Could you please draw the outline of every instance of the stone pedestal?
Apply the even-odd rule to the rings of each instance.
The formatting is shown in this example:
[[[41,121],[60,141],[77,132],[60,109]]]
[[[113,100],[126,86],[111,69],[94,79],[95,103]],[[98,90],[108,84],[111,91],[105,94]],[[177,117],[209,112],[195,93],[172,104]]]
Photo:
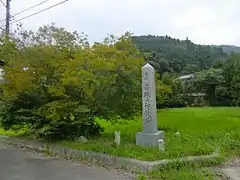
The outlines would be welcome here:
[[[150,146],[154,147],[158,145],[158,143],[157,143],[159,139],[164,139],[164,132],[162,131],[158,131],[154,133],[138,132],[136,135],[136,145],[145,146]]]

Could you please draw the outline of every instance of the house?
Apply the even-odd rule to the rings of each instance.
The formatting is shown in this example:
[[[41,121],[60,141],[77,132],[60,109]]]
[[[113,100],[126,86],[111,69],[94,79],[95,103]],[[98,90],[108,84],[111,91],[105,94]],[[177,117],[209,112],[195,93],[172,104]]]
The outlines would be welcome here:
[[[186,94],[189,97],[191,97],[191,100],[188,100],[188,103],[193,104],[198,104],[199,100],[200,102],[204,102],[204,101],[206,94],[204,93],[199,92],[195,93],[186,92],[185,96]],[[181,83],[184,85],[188,82],[186,81],[188,81],[194,78],[196,76],[193,74],[187,74],[189,75],[185,75],[181,76],[175,80],[182,82]]]

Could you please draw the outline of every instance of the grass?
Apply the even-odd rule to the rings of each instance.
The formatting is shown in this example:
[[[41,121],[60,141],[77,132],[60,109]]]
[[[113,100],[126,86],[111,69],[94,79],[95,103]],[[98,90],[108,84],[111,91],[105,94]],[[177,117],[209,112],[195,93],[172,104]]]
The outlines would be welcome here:
[[[165,131],[165,142],[166,152],[159,152],[158,148],[150,148],[140,147],[135,145],[135,139],[136,133],[142,129],[142,118],[138,117],[133,120],[124,120],[113,123],[100,119],[96,119],[104,128],[104,132],[101,137],[95,139],[91,139],[86,143],[81,143],[77,141],[73,142],[66,141],[58,142],[58,144],[76,149],[90,150],[91,151],[100,152],[114,155],[152,161],[156,160],[176,158],[187,156],[202,155],[209,154],[218,149],[219,149],[223,152],[238,154],[238,150],[240,147],[240,108],[230,108],[225,107],[221,108],[192,108],[170,109],[158,110],[158,128]],[[114,141],[114,132],[118,130],[121,132],[121,145],[117,148]],[[14,136],[22,134],[23,132],[4,131],[0,129],[0,134]],[[180,132],[180,137],[176,137],[176,132]]]
[[[148,179],[155,180],[215,180],[221,178],[221,176],[216,172],[214,172],[214,170],[207,168],[197,168],[185,167],[181,167],[183,168],[175,169],[165,170],[151,173],[148,177]],[[141,179],[140,177],[139,179]],[[142,179],[144,179],[143,177]]]
[[[135,145],[135,137],[137,132],[141,131],[142,123],[141,116],[133,120],[128,120],[122,121],[113,124],[102,119],[98,119],[99,123],[103,126],[105,130],[101,137],[96,139],[90,139],[88,143],[70,142],[61,142],[60,145],[68,146],[77,149],[82,149],[106,153],[114,155],[134,158],[142,160],[159,160],[167,158],[175,158],[192,155],[202,155],[211,153],[217,149],[219,149],[223,152],[231,152],[238,153],[237,151],[240,146],[240,108],[222,108],[194,108],[172,109],[167,109],[158,111],[158,128],[165,131],[166,138],[165,139],[166,152],[159,152],[158,148],[148,148],[140,147]],[[121,145],[116,148],[114,141],[114,132],[119,129],[121,133]],[[175,132],[180,132],[181,136],[177,137]]]
[[[15,136],[20,137],[25,134],[26,131],[16,131],[18,132],[11,130],[5,130],[1,128],[0,129],[0,135],[11,136]]]
[[[218,166],[220,161],[206,161],[204,162],[200,162],[184,163],[179,163],[177,162],[173,164],[161,168],[157,171],[150,172],[147,174],[141,174],[138,176],[138,180],[146,180],[144,179],[153,180],[225,180],[229,179],[228,177],[221,172],[220,168],[215,168],[217,164]]]

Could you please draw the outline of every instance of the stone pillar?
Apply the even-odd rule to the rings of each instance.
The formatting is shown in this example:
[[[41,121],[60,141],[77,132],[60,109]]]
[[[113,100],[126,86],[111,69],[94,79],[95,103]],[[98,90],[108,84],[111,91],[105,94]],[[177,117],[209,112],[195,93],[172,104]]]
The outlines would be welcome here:
[[[138,132],[136,136],[136,143],[137,145],[150,146],[157,146],[158,144],[158,140],[164,138],[164,132],[162,131],[158,131],[157,126],[157,113],[156,102],[155,81],[155,73],[154,68],[148,63],[142,67],[142,106],[143,126],[143,130],[142,132]]]

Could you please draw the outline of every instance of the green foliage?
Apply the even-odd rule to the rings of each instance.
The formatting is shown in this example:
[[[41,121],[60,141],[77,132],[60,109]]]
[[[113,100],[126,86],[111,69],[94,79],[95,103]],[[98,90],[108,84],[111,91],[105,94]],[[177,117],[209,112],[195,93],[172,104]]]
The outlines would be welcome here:
[[[169,99],[169,95],[170,97],[172,93],[172,91],[171,87],[165,84],[164,85],[162,81],[156,81],[158,82],[156,86],[156,100],[157,106],[158,108],[167,107],[166,103]]]
[[[76,32],[69,32],[63,28],[51,24],[40,28],[37,32],[26,31],[20,26],[12,37],[0,36],[0,58],[6,62],[4,69],[6,83],[1,86],[1,98],[4,103],[1,113],[3,126],[7,129],[15,127],[28,126],[36,135],[53,139],[61,139],[65,137],[72,139],[80,135],[91,136],[99,135],[103,129],[95,122],[94,117],[103,117],[110,120],[116,117],[129,118],[139,113],[141,109],[141,68],[144,63],[144,59],[154,67],[157,73],[156,84],[157,107],[183,107],[187,105],[188,93],[194,93],[202,92],[206,93],[211,105],[230,105],[239,106],[239,56],[231,56],[224,66],[226,56],[221,48],[213,46],[206,46],[196,45],[188,40],[182,41],[168,37],[142,36],[136,37],[128,32],[119,38],[112,36],[107,37],[104,41],[90,46],[84,33],[80,35]],[[177,75],[199,71],[193,80],[187,83],[182,83],[175,80]],[[195,104],[203,104],[202,99],[198,99]],[[67,134],[63,136],[60,132]]]
[[[206,99],[209,101],[210,105],[219,105],[224,106],[222,105],[228,106],[232,105],[235,106],[239,106],[240,101],[239,97],[240,97],[239,91],[240,87],[240,56],[238,55],[233,55],[229,57],[224,65],[218,66],[221,68],[213,68],[196,73],[194,78],[188,83],[186,88],[189,92],[194,93],[201,92],[207,94]]]
[[[141,68],[144,62],[137,50],[131,42],[131,34],[127,33],[119,38],[111,36],[102,43],[97,43],[90,47],[84,37],[80,37],[76,32],[71,33],[62,28],[51,25],[41,27],[36,33],[19,30],[12,39],[4,41],[0,48],[1,55],[8,64],[4,67],[6,83],[2,85],[3,94],[2,98],[5,105],[2,109],[3,127],[7,129],[17,126],[26,125],[31,129],[33,133],[41,137],[53,139],[73,139],[79,135],[90,136],[95,136],[100,134],[103,130],[94,120],[94,116],[102,116],[106,118],[110,118],[114,116],[129,117],[133,116],[138,113],[141,107]],[[10,52],[11,56],[8,55],[8,51],[11,42],[16,50],[15,54]]]
[[[226,84],[225,83],[225,88],[227,91],[232,101],[232,105],[237,106],[239,106],[240,104],[240,55],[232,55],[228,60],[224,66],[223,68],[224,72],[224,74],[223,74]]]
[[[189,105],[200,106],[206,104],[222,106],[239,106],[240,99],[239,90],[240,88],[239,81],[240,73],[239,75],[240,60],[239,55],[230,55],[230,51],[236,52],[238,51],[237,47],[225,46],[210,46],[196,45],[187,39],[183,41],[166,36],[156,36],[149,35],[145,36],[134,36],[133,41],[140,50],[146,61],[150,63],[160,75],[162,78],[163,83],[171,88],[171,92],[165,98],[161,98],[158,104],[158,107],[181,107],[186,106],[186,100]],[[184,74],[195,74],[195,78],[191,80],[184,80],[183,87],[177,87],[174,81],[169,78]],[[193,96],[192,93],[205,93],[206,95],[205,99],[197,96]]]
[[[134,36],[133,39],[134,42],[143,54],[146,61],[153,62],[161,75],[167,72],[185,74],[189,74],[203,70],[212,67],[216,61],[220,59],[224,59],[226,55],[221,47],[215,46],[208,46],[198,45],[193,43],[188,39],[183,41],[166,36],[158,36],[149,35],[145,36]]]
[[[173,75],[172,77],[168,72],[164,73],[161,80],[163,84],[161,90],[157,93],[164,95],[160,97],[159,99],[157,94],[157,107],[160,108],[164,108],[166,107],[171,108],[184,107],[187,105],[186,102],[183,92],[183,88],[181,83],[177,81],[175,81]],[[164,93],[163,92],[167,92],[167,93],[162,94]],[[162,92],[161,94],[160,91],[162,91]],[[166,91],[167,90],[169,91]]]
[[[181,166],[173,167],[170,169],[164,169],[152,172],[153,173],[149,173],[149,179],[158,180],[210,180],[218,179],[222,178],[217,176],[219,175],[210,168],[209,169],[205,168],[197,168],[193,167],[190,165],[184,165],[186,166]]]
[[[192,84],[192,92],[196,92],[195,93],[199,92],[206,93],[207,95],[207,99],[208,99],[210,104],[213,105],[214,105],[218,104],[217,99],[216,91],[221,89],[223,82],[224,84],[224,79],[222,75],[223,73],[222,69],[212,69],[214,68],[196,73],[195,77]]]
[[[2,104],[0,114],[2,119],[1,123],[4,128],[7,129],[21,130],[23,128],[28,127],[30,133],[42,138],[54,140],[55,139],[73,139],[82,135],[87,136],[85,137],[100,135],[99,133],[104,130],[93,120],[93,117],[89,117],[89,110],[86,110],[85,107],[79,106],[77,102],[73,102],[60,100],[47,103],[42,101],[41,97],[34,95],[25,94],[20,96],[16,100]]]

